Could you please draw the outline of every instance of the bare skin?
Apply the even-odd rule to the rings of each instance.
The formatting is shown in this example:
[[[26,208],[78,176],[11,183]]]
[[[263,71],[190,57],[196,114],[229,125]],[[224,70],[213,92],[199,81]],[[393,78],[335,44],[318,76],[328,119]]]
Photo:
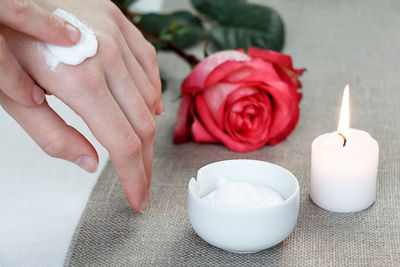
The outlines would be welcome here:
[[[51,156],[74,162],[88,171],[93,172],[97,169],[98,157],[94,148],[79,132],[65,123],[48,105],[46,100],[36,101],[34,95],[35,86],[58,97],[82,117],[100,143],[107,149],[118,173],[122,180],[126,196],[132,207],[138,211],[146,210],[150,198],[149,187],[151,182],[154,138],[156,127],[154,115],[164,113],[161,97],[161,88],[155,50],[143,37],[141,33],[128,21],[111,1],[105,0],[36,0],[24,1],[23,8],[14,10],[18,16],[29,16],[19,20],[18,27],[2,17],[0,21],[0,79],[6,82],[0,84],[0,105],[14,118],[45,152]],[[70,45],[74,43],[68,36],[64,20],[56,23],[61,30],[51,31],[52,23],[39,24],[35,27],[22,25],[31,23],[32,4],[44,11],[36,17],[47,17],[49,12],[59,7],[75,15],[95,32],[99,43],[97,55],[76,66],[61,64],[52,72],[47,65],[43,55],[44,45],[38,39],[61,45]],[[4,10],[1,5],[5,2],[22,2],[14,0],[1,0],[0,10]],[[16,77],[12,83],[10,77]]]

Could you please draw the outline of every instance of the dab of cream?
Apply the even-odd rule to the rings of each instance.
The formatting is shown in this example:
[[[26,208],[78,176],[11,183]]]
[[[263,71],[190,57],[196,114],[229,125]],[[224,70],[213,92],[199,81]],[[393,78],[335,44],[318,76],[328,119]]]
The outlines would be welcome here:
[[[70,65],[76,65],[80,64],[85,60],[96,55],[98,46],[98,42],[94,33],[84,24],[80,21],[73,15],[61,9],[57,8],[53,13],[69,22],[75,26],[80,30],[81,34],[80,41],[76,45],[72,46],[59,46],[47,43],[46,44],[46,50],[44,54],[46,62],[53,71],[60,62]]]
[[[216,190],[203,197],[202,200],[206,202],[224,209],[235,210],[248,210],[261,209],[282,202],[283,198],[275,191],[265,186],[240,182],[232,182],[223,178],[219,178]]]

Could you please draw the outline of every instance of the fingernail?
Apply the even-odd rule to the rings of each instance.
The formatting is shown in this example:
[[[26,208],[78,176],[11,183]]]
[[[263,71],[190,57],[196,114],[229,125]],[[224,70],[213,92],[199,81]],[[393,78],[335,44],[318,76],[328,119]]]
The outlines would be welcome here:
[[[66,26],[66,31],[68,38],[72,43],[76,43],[80,40],[81,34],[79,30],[75,27],[72,25],[68,23],[66,23],[65,28]]]
[[[35,102],[39,105],[42,104],[45,98],[45,95],[43,89],[42,89],[36,84],[33,85],[32,93],[32,97]]]
[[[143,195],[142,202],[140,208],[140,212],[145,212],[143,211],[147,210],[150,199],[150,194],[148,190],[144,196]]]
[[[91,173],[96,171],[97,170],[98,162],[92,158],[91,158],[87,156],[81,156],[75,161],[75,165],[76,164],[85,170]]]

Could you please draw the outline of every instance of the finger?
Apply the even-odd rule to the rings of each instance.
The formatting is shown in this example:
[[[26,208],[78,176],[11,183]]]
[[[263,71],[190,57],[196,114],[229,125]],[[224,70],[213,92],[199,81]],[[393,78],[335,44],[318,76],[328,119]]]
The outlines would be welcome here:
[[[53,157],[64,159],[73,162],[88,172],[92,172],[96,171],[98,164],[98,157],[96,152],[92,145],[87,140],[87,139],[72,127],[66,124],[48,105],[46,101],[41,105],[35,108],[30,108],[22,105],[16,102],[1,92],[0,93],[0,104],[23,128],[43,150],[44,152]]]
[[[138,62],[129,49],[127,44],[124,39],[121,41],[122,49],[121,49],[125,64],[128,70],[131,77],[144,100],[149,110],[154,114],[155,114],[157,106],[160,100],[161,96],[161,91],[157,89],[152,85],[147,76]]]
[[[118,20],[119,25],[122,32],[125,38],[127,44],[130,50],[140,65],[155,89],[159,92],[161,97],[161,83],[159,70],[157,62],[157,55],[155,50],[153,46],[145,39],[140,31],[135,27],[132,24],[125,16],[120,16]],[[156,114],[164,114],[164,109],[163,102],[160,96],[156,109]]]
[[[141,141],[144,166],[146,171],[149,186],[150,184],[152,173],[153,153],[154,139],[156,128],[155,120],[152,114],[146,104],[135,83],[132,79],[121,57],[121,60],[116,60],[112,67],[107,70],[106,75],[110,90],[131,125],[137,134]]]
[[[134,209],[138,211],[146,211],[150,196],[148,188],[147,179],[142,157],[142,146],[140,140],[111,94],[104,81],[91,82],[86,89],[77,91],[73,94],[68,95],[73,98],[66,100],[72,107],[85,121],[95,136],[99,141],[109,152],[112,161],[119,176],[121,177],[126,197]]]
[[[0,89],[8,96],[18,102],[27,106],[31,106],[31,107],[39,105],[43,102],[45,98],[44,91],[40,86],[33,81],[30,77],[22,68],[19,64],[14,56],[8,48],[7,44],[3,36],[0,34]]]
[[[14,29],[32,36],[40,40],[58,45],[68,46],[77,43],[80,39],[80,31],[74,26],[68,22],[46,10],[37,5],[36,3],[30,0],[2,0],[0,3],[0,23],[4,24]]]

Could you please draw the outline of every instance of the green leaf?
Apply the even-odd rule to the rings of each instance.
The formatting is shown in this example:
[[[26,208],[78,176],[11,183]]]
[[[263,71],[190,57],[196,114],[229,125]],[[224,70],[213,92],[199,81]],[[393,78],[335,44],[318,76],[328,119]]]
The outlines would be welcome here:
[[[235,49],[240,48],[247,49],[251,46],[256,46],[261,48],[270,49],[278,51],[282,50],[284,43],[284,24],[279,14],[273,9],[262,5],[250,4],[238,0],[232,2],[228,0],[191,0],[199,11],[208,17],[216,21],[219,25],[214,26],[211,30],[211,36],[218,47],[222,49]]]
[[[246,0],[191,0],[191,3],[195,9],[199,11],[201,13],[212,19],[214,19],[217,17],[221,16],[221,13],[225,13],[224,11],[228,6],[233,5],[240,3],[246,3]]]
[[[115,4],[120,5],[125,7],[129,7],[132,3],[136,1],[137,0],[112,0]]]
[[[139,22],[138,25],[142,28],[158,36],[163,40],[167,41],[171,41],[177,46],[182,49],[192,45],[204,34],[204,28],[202,23],[200,19],[196,17],[187,11],[179,11],[169,14],[157,14],[153,13],[144,15]],[[159,46],[162,44],[158,44]]]

